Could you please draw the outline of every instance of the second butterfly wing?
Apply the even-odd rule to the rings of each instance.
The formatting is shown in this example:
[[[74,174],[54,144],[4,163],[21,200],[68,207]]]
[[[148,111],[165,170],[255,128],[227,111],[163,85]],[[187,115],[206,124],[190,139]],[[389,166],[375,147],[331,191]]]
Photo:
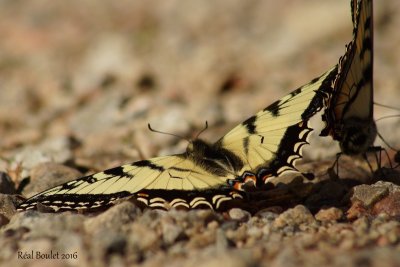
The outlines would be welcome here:
[[[287,171],[296,171],[295,162],[302,157],[302,146],[308,143],[308,136],[312,130],[308,124],[308,120],[317,112],[321,110],[325,103],[326,97],[332,91],[332,85],[337,73],[337,67],[334,68],[307,84],[295,90],[291,93],[269,106],[233,129],[217,142],[217,145],[227,149],[239,157],[244,164],[240,171],[241,176],[234,188],[239,189],[247,179],[252,179],[255,183],[259,185],[263,184]]]
[[[372,146],[377,134],[376,126],[373,117],[373,13],[372,0],[353,0],[351,3],[353,24],[354,26],[352,42],[348,44],[345,55],[340,60],[338,74],[334,84],[334,89],[325,114],[322,119],[327,123],[326,127],[321,133],[322,136],[331,135],[333,139],[338,140],[343,153],[351,155],[363,154],[368,148]]]

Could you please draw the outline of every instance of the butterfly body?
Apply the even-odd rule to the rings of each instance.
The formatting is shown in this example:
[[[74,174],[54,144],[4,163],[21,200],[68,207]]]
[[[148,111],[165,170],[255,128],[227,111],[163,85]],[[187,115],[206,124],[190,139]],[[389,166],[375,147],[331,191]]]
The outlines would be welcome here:
[[[243,168],[244,164],[240,158],[233,153],[226,149],[222,147],[220,147],[218,143],[211,145],[201,139],[197,139],[190,142],[187,148],[187,152],[181,156],[183,157],[187,157],[198,165],[201,166],[212,174],[215,175],[224,177],[230,174],[234,174],[238,173]]]

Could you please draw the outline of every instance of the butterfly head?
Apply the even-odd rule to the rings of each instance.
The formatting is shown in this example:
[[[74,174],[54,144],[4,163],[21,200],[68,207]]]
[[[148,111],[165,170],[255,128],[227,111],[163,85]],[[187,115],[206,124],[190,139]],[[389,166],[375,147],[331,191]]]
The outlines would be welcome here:
[[[348,118],[344,123],[342,129],[342,137],[340,141],[340,147],[342,152],[348,155],[356,155],[361,154],[367,151],[373,144],[377,135],[377,128],[374,120],[361,120],[357,118]]]
[[[191,141],[190,141],[188,147],[187,145],[186,153],[189,157],[207,160],[220,161],[224,161],[237,160],[234,154],[218,145],[211,145],[208,143],[200,139],[197,138]],[[234,163],[238,165],[238,162]],[[231,158],[235,158],[235,159],[231,159]]]
[[[212,152],[212,148],[211,145],[204,141],[200,139],[196,139],[189,141],[189,143],[186,150],[187,155],[193,157],[206,157],[207,155],[208,154]]]

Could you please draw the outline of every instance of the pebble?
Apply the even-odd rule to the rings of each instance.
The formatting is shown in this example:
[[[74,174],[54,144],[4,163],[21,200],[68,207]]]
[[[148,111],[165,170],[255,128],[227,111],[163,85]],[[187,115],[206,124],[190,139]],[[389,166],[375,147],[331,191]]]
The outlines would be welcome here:
[[[207,257],[202,261],[188,265],[188,266],[193,267],[220,267],[221,265],[222,264],[226,266],[235,267],[242,267],[251,266],[255,265],[254,261],[251,258],[251,256],[248,251],[234,250],[232,251],[227,251],[222,253],[218,255],[211,255]]]
[[[7,217],[0,213],[0,227],[1,227],[9,223],[9,219]]]
[[[330,207],[332,208],[323,209],[319,210],[317,214],[315,214],[315,219],[321,221],[337,221],[343,218],[344,214],[342,210],[338,208],[334,207]]]
[[[297,205],[297,206],[291,209],[289,209],[278,216],[275,220],[273,224],[276,228],[281,229],[286,227],[287,226],[298,226],[305,223],[310,224],[316,221],[311,213],[305,206],[301,205]]]
[[[257,212],[255,216],[257,216],[261,218],[266,221],[274,221],[279,215],[276,213],[272,212],[268,210],[262,210],[258,212]]]
[[[171,246],[175,242],[186,238],[186,236],[184,232],[184,230],[181,226],[176,224],[172,221],[168,221],[164,220],[161,223],[163,241],[167,246]]]
[[[44,236],[57,238],[60,232],[66,232],[70,231],[74,232],[78,231],[82,231],[83,227],[84,215],[67,213],[69,212],[55,214],[49,213],[42,213],[35,211],[18,212],[14,215],[6,226],[5,230],[11,229],[15,230],[21,228],[26,228],[30,230],[28,234],[30,238],[39,238]]]
[[[392,183],[380,181],[376,183],[371,185],[361,185],[354,187],[353,192],[351,199],[351,206],[347,212],[347,219],[352,220],[358,218],[364,215],[371,215],[376,216],[382,213],[386,214],[392,217],[396,218],[400,216],[400,187]]]
[[[384,198],[380,200],[375,203],[372,209],[372,214],[378,215],[376,214],[384,213],[390,216],[395,218],[399,218],[400,216],[400,192],[393,192]]]
[[[364,206],[368,207],[375,203],[377,201],[385,196],[389,193],[389,190],[387,186],[381,185],[358,185],[360,186],[355,186],[353,189],[353,194],[351,200],[353,201],[357,200],[361,202]]]
[[[71,146],[71,142],[70,138],[65,136],[59,137],[49,138],[37,145],[27,146],[20,150],[15,156],[15,162],[22,162],[25,170],[29,170],[35,166],[41,163],[49,162],[53,162],[62,163],[67,161],[72,158]]]
[[[141,210],[137,207],[133,203],[128,201],[125,201],[121,203],[111,207],[106,211],[101,213],[94,217],[87,218],[84,222],[84,229],[89,233],[94,234],[98,232],[106,232],[112,230],[121,230],[127,224],[131,223],[141,214]]]
[[[1,214],[10,219],[16,212],[16,203],[22,202],[21,201],[16,195],[12,195],[0,194],[0,214]]]
[[[106,263],[114,255],[119,255],[123,256],[125,253],[127,245],[127,238],[126,234],[120,232],[120,231],[113,229],[106,232],[97,232],[93,235],[90,236],[89,240],[93,245],[90,249],[90,253],[95,260],[91,263],[97,266],[102,264],[105,260]]]
[[[146,252],[156,251],[162,247],[162,240],[158,232],[154,229],[147,227],[149,226],[142,225],[138,223],[133,223],[129,230],[130,234],[127,237],[128,244],[127,245],[127,250],[134,254],[130,256],[134,259],[139,259],[145,256]]]
[[[347,211],[346,214],[346,218],[351,221],[362,216],[367,213],[367,210],[361,201],[353,201],[353,202],[351,206]]]
[[[233,208],[229,210],[229,215],[232,220],[236,220],[242,222],[248,221],[251,216],[252,215],[248,212],[239,208]]]

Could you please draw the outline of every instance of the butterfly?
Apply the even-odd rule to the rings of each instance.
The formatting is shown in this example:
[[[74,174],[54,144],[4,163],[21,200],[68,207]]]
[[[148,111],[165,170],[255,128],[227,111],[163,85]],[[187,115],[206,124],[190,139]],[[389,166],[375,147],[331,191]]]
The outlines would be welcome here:
[[[185,153],[180,154],[153,158],[148,160],[143,160],[79,178],[44,191],[28,199],[17,207],[18,210],[25,210],[34,209],[41,205],[48,207],[53,211],[76,210],[84,211],[107,207],[121,199],[130,197],[146,206],[154,208],[192,208],[205,207],[215,209],[219,209],[224,202],[237,199],[243,199],[244,195],[241,191],[243,184],[250,182],[257,184],[261,184],[288,171],[297,171],[294,165],[296,160],[302,157],[301,150],[303,145],[307,144],[307,138],[312,130],[308,125],[308,119],[323,108],[337,72],[337,65],[329,71],[270,105],[234,128],[214,144],[210,144],[200,139],[196,139],[190,142]]]
[[[325,128],[321,131],[321,136],[332,136],[334,140],[338,140],[342,153],[350,155],[355,155],[364,154],[373,144],[377,135],[377,128],[373,116],[373,7],[372,0],[353,0],[351,4],[353,27],[353,40],[347,45],[345,54],[339,61],[338,74],[334,82],[334,87],[325,112],[323,115],[323,120],[326,124]]]
[[[308,125],[308,119],[322,108],[337,72],[337,67],[334,68],[304,86],[300,87],[256,114],[234,128],[214,144],[210,144],[200,139],[195,139],[189,144],[185,153],[139,161],[80,178],[49,189],[30,198],[18,206],[18,210],[34,209],[38,203],[58,211],[69,210],[85,210],[106,207],[123,198],[132,197],[150,207],[167,208],[176,207],[195,208],[203,206],[216,209],[225,201],[244,197],[240,191],[242,184],[251,180],[258,184],[265,183],[270,179],[278,176],[287,171],[297,171],[294,165],[295,161],[301,158],[301,149],[303,145],[308,143],[307,138],[312,130]]]
[[[206,207],[218,210],[224,201],[243,198],[243,194],[240,192],[241,186],[249,181],[260,184],[287,171],[297,171],[294,165],[295,161],[301,158],[301,147],[307,143],[307,138],[312,129],[308,125],[308,119],[322,109],[338,68],[334,68],[304,86],[300,87],[256,114],[234,128],[214,144],[210,144],[200,139],[196,139],[190,142],[185,153],[139,161],[80,178],[49,189],[30,198],[18,206],[18,210],[35,209],[38,203],[51,208],[55,211],[72,210],[88,210],[106,207],[123,198],[132,197],[150,207],[159,208],[183,207],[188,208]]]

